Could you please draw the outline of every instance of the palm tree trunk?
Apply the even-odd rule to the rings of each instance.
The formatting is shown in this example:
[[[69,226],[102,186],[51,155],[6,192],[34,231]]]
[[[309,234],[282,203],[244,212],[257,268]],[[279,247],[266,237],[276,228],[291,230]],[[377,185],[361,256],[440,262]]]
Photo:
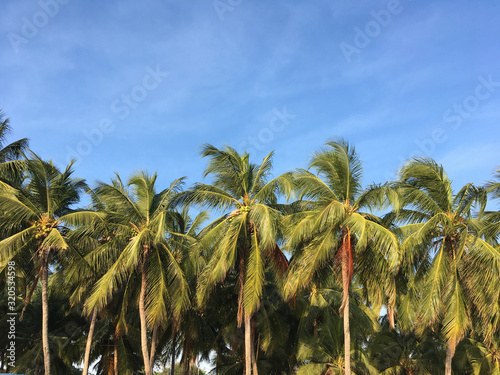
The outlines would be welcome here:
[[[255,350],[255,344],[255,319],[256,318],[252,317],[251,322],[251,351],[252,363],[253,375],[258,375],[256,350],[257,352],[258,350],[258,346]]]
[[[350,239],[350,234],[348,230],[344,235],[341,258],[342,266],[343,297],[342,307],[341,312],[343,316],[344,334],[345,375],[351,375],[350,346],[350,332],[349,309],[349,304],[350,270],[351,266],[350,261],[351,246]]]
[[[50,375],[50,355],[48,333],[48,317],[49,313],[48,306],[48,252],[43,251],[42,254],[42,313],[42,340],[44,360],[44,367],[46,375]]]
[[[393,306],[389,303],[388,302],[387,309],[387,315],[389,323],[389,327],[391,330],[395,329],[395,311]]]
[[[82,375],[86,375],[88,374],[89,362],[90,353],[93,335],[97,317],[97,309],[94,309],[92,316],[91,322],[88,335],[86,346],[84,361],[84,367],[82,373]]]
[[[147,286],[146,270],[147,254],[147,248],[145,251],[143,258],[143,262],[141,272],[142,276],[139,303],[140,324],[141,328],[141,347],[143,356],[145,375],[152,375],[151,366],[150,367],[147,333],[146,313],[145,308],[145,297]]]
[[[108,369],[107,374],[110,375],[115,375],[114,366],[114,353],[111,349],[108,354],[108,359],[107,357],[108,365]]]
[[[243,318],[243,298],[244,282],[245,268],[244,257],[241,257],[240,261],[239,262],[239,271],[238,269],[239,275],[238,274],[239,280],[239,289],[238,302],[237,323],[237,327],[240,328],[242,324]]]
[[[345,375],[349,375],[351,374],[350,351],[351,351],[350,344],[350,333],[349,310],[349,298],[347,298],[347,302],[345,303],[344,310],[343,318],[344,332],[344,336],[345,358]],[[343,292],[348,294],[348,290]]]
[[[118,356],[117,343],[118,339],[116,335],[114,335],[113,338],[113,346],[114,350],[113,359],[113,373],[114,375],[118,375]]]
[[[252,373],[252,353],[251,344],[252,346],[251,339],[251,317],[249,316],[245,316],[244,322],[245,340],[245,374],[243,375],[251,375]]]
[[[194,375],[194,367],[195,369],[196,358],[192,355],[191,354],[190,368],[189,375]],[[198,371],[199,373],[199,370]]]
[[[183,375],[189,375],[191,374],[191,370],[190,366],[192,361],[191,360],[192,355],[191,352],[191,343],[189,338],[185,338],[182,352],[183,362]]]
[[[160,326],[156,325],[153,330],[152,340],[150,354],[150,364],[154,369],[154,361],[156,348],[158,332],[159,331],[159,327]]]
[[[456,346],[456,342],[454,338],[447,342],[446,358],[445,375],[451,375],[452,373],[452,360],[455,353]]]

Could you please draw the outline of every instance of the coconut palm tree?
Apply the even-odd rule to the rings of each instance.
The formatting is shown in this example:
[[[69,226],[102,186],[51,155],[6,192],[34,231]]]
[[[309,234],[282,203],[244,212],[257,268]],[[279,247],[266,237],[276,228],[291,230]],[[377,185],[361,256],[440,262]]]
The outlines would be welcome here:
[[[102,217],[92,222],[74,229],[68,236],[71,244],[84,256],[78,257],[73,257],[64,271],[64,276],[72,292],[70,296],[71,303],[75,305],[84,305],[96,281],[105,274],[111,264],[95,263],[92,262],[92,251],[104,243],[108,242],[113,237],[113,229],[106,220],[108,216],[102,215]],[[98,310],[94,309],[91,313],[90,323],[87,335],[87,340],[84,354],[82,375],[87,375],[89,370],[91,349],[94,339],[93,335],[96,327]],[[94,193],[92,208],[97,212],[103,214],[103,205],[99,204]],[[121,314],[114,314],[114,316],[121,316]]]
[[[413,276],[409,284],[409,292],[402,300],[401,317],[417,322],[420,328],[438,323],[442,324],[442,330],[447,342],[445,374],[450,375],[452,370],[452,361],[457,345],[472,327],[473,319],[479,324],[486,326],[498,309],[497,294],[500,252],[478,235],[483,227],[480,220],[474,218],[474,207],[483,212],[486,201],[486,195],[484,190],[471,184],[466,185],[454,195],[451,183],[442,166],[427,158],[412,159],[400,171],[399,183],[403,209],[399,211],[398,219],[403,225],[400,229],[406,238],[403,244],[406,262],[410,267],[409,271]],[[419,311],[414,308],[420,306]]]
[[[157,332],[170,314],[175,320],[179,320],[183,311],[189,306],[189,288],[180,264],[182,256],[181,249],[175,247],[171,233],[175,231],[175,222],[177,214],[174,210],[173,200],[182,187],[182,179],[175,180],[169,188],[156,193],[157,174],[149,175],[143,170],[131,176],[126,186],[118,175],[110,184],[100,183],[96,189],[96,193],[105,206],[106,219],[114,228],[114,236],[108,241],[94,250],[94,262],[111,263],[109,270],[100,278],[86,302],[86,310],[90,312],[104,308],[109,302],[120,285],[126,285],[127,296],[134,296],[133,289],[140,290],[138,294],[138,306],[140,318],[141,344],[145,374],[152,375]],[[153,330],[151,348],[148,348],[148,331]]]
[[[26,172],[27,178],[25,184],[17,189],[1,190],[0,195],[0,210],[3,216],[2,229],[6,236],[0,243],[0,271],[4,269],[7,263],[12,260],[21,260],[34,263],[34,267],[37,271],[34,279],[32,288],[27,297],[28,301],[40,277],[42,284],[42,337],[45,374],[51,373],[48,331],[48,297],[49,265],[56,260],[59,253],[71,249],[67,242],[66,236],[70,227],[83,222],[95,216],[94,212],[76,212],[72,210],[72,206],[79,201],[80,193],[87,189],[84,180],[72,178],[72,162],[67,166],[65,170],[61,172],[50,162],[46,162],[33,154],[31,159],[26,161]]]
[[[201,156],[211,158],[203,176],[210,176],[214,178],[213,184],[198,183],[182,199],[187,203],[196,204],[225,213],[213,222],[205,232],[201,241],[203,247],[211,249],[211,257],[200,277],[197,297],[200,306],[204,306],[210,293],[217,284],[223,281],[230,270],[237,270],[238,303],[237,324],[239,328],[244,320],[245,343],[245,375],[258,374],[252,338],[252,317],[260,306],[265,278],[264,273],[267,264],[282,272],[287,266],[287,261],[277,244],[281,231],[281,212],[275,207],[278,193],[290,194],[291,184],[287,178],[279,177],[268,181],[272,166],[272,152],[265,157],[260,165],[251,163],[247,152],[241,155],[229,146],[219,149],[211,145],[205,145]]]
[[[294,175],[301,197],[311,200],[313,204],[310,209],[288,216],[285,222],[287,242],[287,248],[295,251],[293,265],[290,270],[285,288],[285,297],[290,298],[303,288],[309,286],[319,274],[326,272],[340,273],[343,296],[340,312],[343,317],[344,336],[345,374],[351,374],[351,348],[349,314],[349,293],[352,279],[357,271],[362,269],[357,267],[364,255],[368,256],[376,262],[370,267],[378,269],[382,278],[389,279],[398,262],[398,241],[394,234],[382,225],[378,216],[362,210],[379,209],[388,197],[395,201],[396,193],[387,186],[370,187],[364,190],[361,185],[362,171],[361,162],[353,147],[343,140],[326,143],[327,147],[315,153],[309,167],[315,170],[317,175],[307,170],[298,170]]]
[[[18,160],[23,157],[23,153],[28,150],[28,138],[23,138],[6,145],[7,137],[11,131],[9,120],[0,109],[0,184],[6,183],[12,185],[19,185],[21,174],[22,176],[21,170],[24,163]]]

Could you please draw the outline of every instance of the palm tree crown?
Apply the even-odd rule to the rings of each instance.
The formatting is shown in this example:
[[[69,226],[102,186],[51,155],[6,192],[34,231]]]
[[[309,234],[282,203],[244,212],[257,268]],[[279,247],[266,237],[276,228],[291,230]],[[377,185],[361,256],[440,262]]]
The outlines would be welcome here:
[[[500,253],[479,235],[483,227],[482,221],[474,217],[474,207],[478,209],[480,214],[484,210],[486,195],[485,190],[468,183],[454,195],[451,183],[442,166],[430,159],[422,158],[410,161],[400,171],[400,190],[403,208],[398,215],[399,221],[410,223],[399,228],[406,238],[403,244],[406,263],[413,268],[407,272],[414,275],[410,283],[410,291],[404,299],[399,312],[410,321],[418,319],[427,324],[442,322],[442,330],[448,342],[446,373],[451,374],[451,361],[458,343],[472,327],[472,315],[474,314],[484,327],[489,327],[498,283]],[[420,309],[414,310],[418,296],[420,296]],[[415,311],[419,311],[419,317],[415,316]],[[487,284],[483,280],[492,280]]]
[[[214,176],[213,184],[196,184],[192,191],[188,192],[184,198],[185,202],[198,204],[210,208],[226,212],[209,226],[203,235],[201,245],[212,252],[210,260],[201,275],[197,294],[199,304],[204,305],[209,294],[216,284],[223,281],[230,270],[234,269],[238,274],[238,311],[237,318],[239,327],[245,318],[246,350],[246,366],[253,362],[253,373],[257,374],[255,355],[251,355],[250,340],[250,320],[259,307],[263,292],[265,268],[268,264],[283,274],[287,266],[287,261],[277,244],[281,234],[281,213],[277,205],[277,193],[289,194],[291,190],[291,183],[288,179],[280,177],[267,181],[271,171],[273,153],[268,154],[260,165],[250,163],[248,152],[241,155],[235,150],[228,146],[221,150],[211,145],[204,145],[202,157],[211,157],[204,176]],[[250,375],[250,366],[246,371]]]
[[[94,262],[108,262],[109,268],[96,284],[91,295],[86,302],[86,308],[90,312],[96,309],[100,310],[108,304],[113,294],[121,285],[126,284],[128,290],[140,289],[138,303],[141,321],[141,337],[143,356],[146,374],[150,375],[153,367],[151,361],[154,357],[154,342],[150,353],[148,346],[147,332],[149,327],[156,331],[165,323],[169,312],[174,316],[174,320],[180,319],[180,315],[189,305],[189,288],[180,264],[182,252],[172,239],[177,215],[175,211],[174,199],[182,187],[182,179],[175,180],[169,188],[157,193],[155,187],[157,175],[149,175],[141,170],[130,177],[126,186],[118,175],[110,184],[100,183],[95,193],[113,230],[112,238],[93,251]],[[137,282],[136,274],[141,275],[140,287]]]
[[[343,140],[326,143],[328,147],[317,152],[309,166],[317,172],[317,175],[307,170],[299,170],[294,176],[302,198],[310,199],[312,205],[310,209],[288,216],[286,223],[289,249],[302,249],[296,253],[296,258],[285,286],[285,296],[290,297],[300,289],[309,285],[315,277],[331,268],[335,273],[340,267],[343,293],[343,300],[340,310],[344,317],[344,326],[346,374],[350,374],[349,295],[349,290],[356,268],[356,263],[366,255],[378,262],[371,267],[378,269],[385,279],[390,279],[390,270],[394,269],[398,260],[398,242],[394,234],[383,226],[376,216],[362,210],[379,208],[388,196],[394,198],[395,193],[388,186],[376,186],[363,190],[361,184],[362,171],[361,162],[353,147]],[[391,303],[394,303],[394,288],[386,292],[391,295]]]

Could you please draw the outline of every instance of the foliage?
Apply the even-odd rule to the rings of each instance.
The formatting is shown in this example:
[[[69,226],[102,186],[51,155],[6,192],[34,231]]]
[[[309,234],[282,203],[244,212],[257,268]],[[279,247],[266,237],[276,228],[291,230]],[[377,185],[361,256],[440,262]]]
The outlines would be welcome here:
[[[82,179],[75,178],[72,163],[62,170],[28,150],[26,138],[7,144],[9,122],[0,112],[0,330],[8,331],[8,282],[6,265],[12,260],[16,266],[15,311],[21,319],[16,322],[16,369],[6,367],[8,339],[0,336],[0,370],[42,375],[48,354],[51,374],[77,373],[83,360],[91,318],[97,312],[89,358],[98,374],[141,374],[150,362],[160,374],[169,374],[172,357],[181,361],[175,365],[175,374],[205,374],[196,366],[199,360],[213,364],[213,374],[243,374],[250,347],[253,368],[264,374],[342,374],[351,362],[355,374],[440,374],[449,371],[462,374],[499,374],[500,362],[500,212],[487,208],[488,198],[499,203],[500,169],[484,187],[468,184],[456,191],[441,165],[428,158],[412,159],[400,169],[398,181],[362,187],[362,163],[353,146],[341,139],[330,142],[314,154],[308,168],[272,177],[273,152],[256,165],[250,161],[250,154],[228,147],[203,146],[202,156],[209,159],[204,176],[211,180],[184,189],[184,179],[176,179],[166,189],[158,188],[157,175],[139,170],[124,183],[119,175],[90,189]],[[86,210],[77,208],[81,194],[86,191],[93,201]]]

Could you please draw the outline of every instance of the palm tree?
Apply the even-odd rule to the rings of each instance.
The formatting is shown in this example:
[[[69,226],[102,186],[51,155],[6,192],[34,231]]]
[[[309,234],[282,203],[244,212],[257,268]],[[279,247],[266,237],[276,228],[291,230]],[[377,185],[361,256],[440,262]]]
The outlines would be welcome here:
[[[2,229],[8,235],[0,243],[0,270],[3,270],[9,261],[15,259],[32,261],[38,271],[33,283],[32,289],[28,294],[28,302],[40,276],[42,283],[42,337],[45,374],[51,374],[48,329],[48,315],[49,311],[48,300],[49,265],[55,260],[60,252],[71,249],[66,240],[66,236],[69,230],[64,224],[71,226],[84,221],[96,214],[91,212],[74,212],[71,207],[79,201],[80,194],[86,187],[84,180],[72,178],[72,162],[62,173],[50,162],[45,162],[33,153],[33,158],[26,161],[27,184],[18,189],[4,190],[0,192],[0,210],[3,216]]]
[[[470,184],[465,185],[457,194],[453,193],[451,182],[442,167],[431,159],[421,158],[412,160],[401,169],[399,183],[403,209],[398,214],[399,221],[404,224],[400,229],[406,236],[403,246],[406,262],[410,267],[408,271],[411,275],[408,294],[402,300],[400,311],[402,317],[418,322],[420,328],[437,323],[442,323],[442,332],[446,338],[447,344],[445,374],[450,375],[453,356],[457,345],[472,327],[473,318],[477,319],[478,324],[486,326],[499,307],[495,299],[499,276],[500,252],[478,235],[483,226],[480,220],[474,218],[474,207],[479,205],[480,214],[484,209],[486,196],[485,191]],[[420,314],[416,317],[412,310],[418,305]]]
[[[317,175],[305,170],[299,170],[294,176],[302,198],[307,198],[313,201],[313,205],[310,209],[288,216],[285,223],[288,231],[286,235],[288,249],[296,249],[285,288],[285,298],[291,298],[302,288],[309,286],[315,277],[330,270],[338,275],[338,264],[340,269],[343,298],[340,310],[343,320],[344,336],[345,374],[351,374],[351,363],[350,358],[351,348],[349,316],[349,290],[360,260],[367,255],[379,263],[372,264],[372,268],[376,268],[384,279],[389,279],[398,262],[398,241],[394,234],[383,226],[380,219],[371,213],[363,212],[363,209],[379,209],[387,197],[395,199],[395,193],[387,186],[370,187],[362,191],[361,183],[362,171],[361,162],[353,147],[343,140],[326,143],[328,147],[315,153],[309,167],[317,171]]]
[[[28,138],[23,138],[9,144],[5,144],[8,135],[11,131],[9,120],[4,114],[0,109],[0,182],[15,185],[20,183],[20,177],[21,175],[20,170],[23,162],[16,161],[23,156],[23,154],[28,148]]]
[[[65,268],[65,278],[72,291],[70,298],[71,303],[75,305],[80,305],[85,302],[89,295],[95,282],[108,270],[110,264],[96,264],[92,262],[92,251],[104,243],[108,242],[113,235],[113,231],[106,221],[107,217],[103,215],[99,220],[74,229],[69,236],[69,241],[83,256],[79,257],[75,257],[69,262],[69,266]],[[84,355],[82,375],[87,375],[90,364],[90,354],[94,337],[93,337],[97,321],[98,310],[95,308],[91,315]],[[101,214],[103,214],[103,206],[99,204],[94,193],[93,195],[93,209]]]
[[[277,202],[277,193],[290,193],[292,184],[285,178],[281,177],[268,181],[272,166],[272,152],[265,157],[260,165],[249,162],[249,154],[245,152],[241,155],[229,146],[219,149],[211,145],[204,145],[202,153],[202,157],[211,157],[203,177],[213,176],[214,180],[213,185],[199,183],[183,197],[184,202],[197,204],[224,212],[223,216],[215,220],[204,233],[201,245],[212,250],[211,258],[200,277],[197,297],[200,306],[204,306],[210,293],[217,283],[224,281],[229,271],[236,270],[237,274],[238,301],[237,324],[239,328],[244,320],[245,343],[245,375],[258,374],[252,337],[252,317],[259,308],[261,301],[265,279],[264,275],[266,264],[270,264],[274,269],[283,271],[287,266],[287,261],[277,244],[280,235],[281,213],[275,206]]]
[[[175,230],[176,213],[173,209],[173,200],[182,186],[182,179],[175,180],[169,188],[157,193],[155,187],[157,175],[150,175],[142,171],[131,176],[127,185],[123,184],[118,174],[111,184],[100,183],[95,192],[105,206],[106,219],[114,228],[114,237],[94,250],[96,262],[111,263],[109,270],[100,278],[86,302],[86,310],[90,312],[104,308],[109,302],[120,285],[126,284],[126,290],[133,295],[133,289],[140,289],[138,304],[140,319],[141,343],[145,374],[151,375],[155,352],[156,338],[161,325],[165,323],[169,312],[178,321],[182,313],[189,305],[189,288],[180,264],[181,256],[181,249],[173,247],[170,234]],[[151,350],[148,348],[148,328],[153,328]]]

